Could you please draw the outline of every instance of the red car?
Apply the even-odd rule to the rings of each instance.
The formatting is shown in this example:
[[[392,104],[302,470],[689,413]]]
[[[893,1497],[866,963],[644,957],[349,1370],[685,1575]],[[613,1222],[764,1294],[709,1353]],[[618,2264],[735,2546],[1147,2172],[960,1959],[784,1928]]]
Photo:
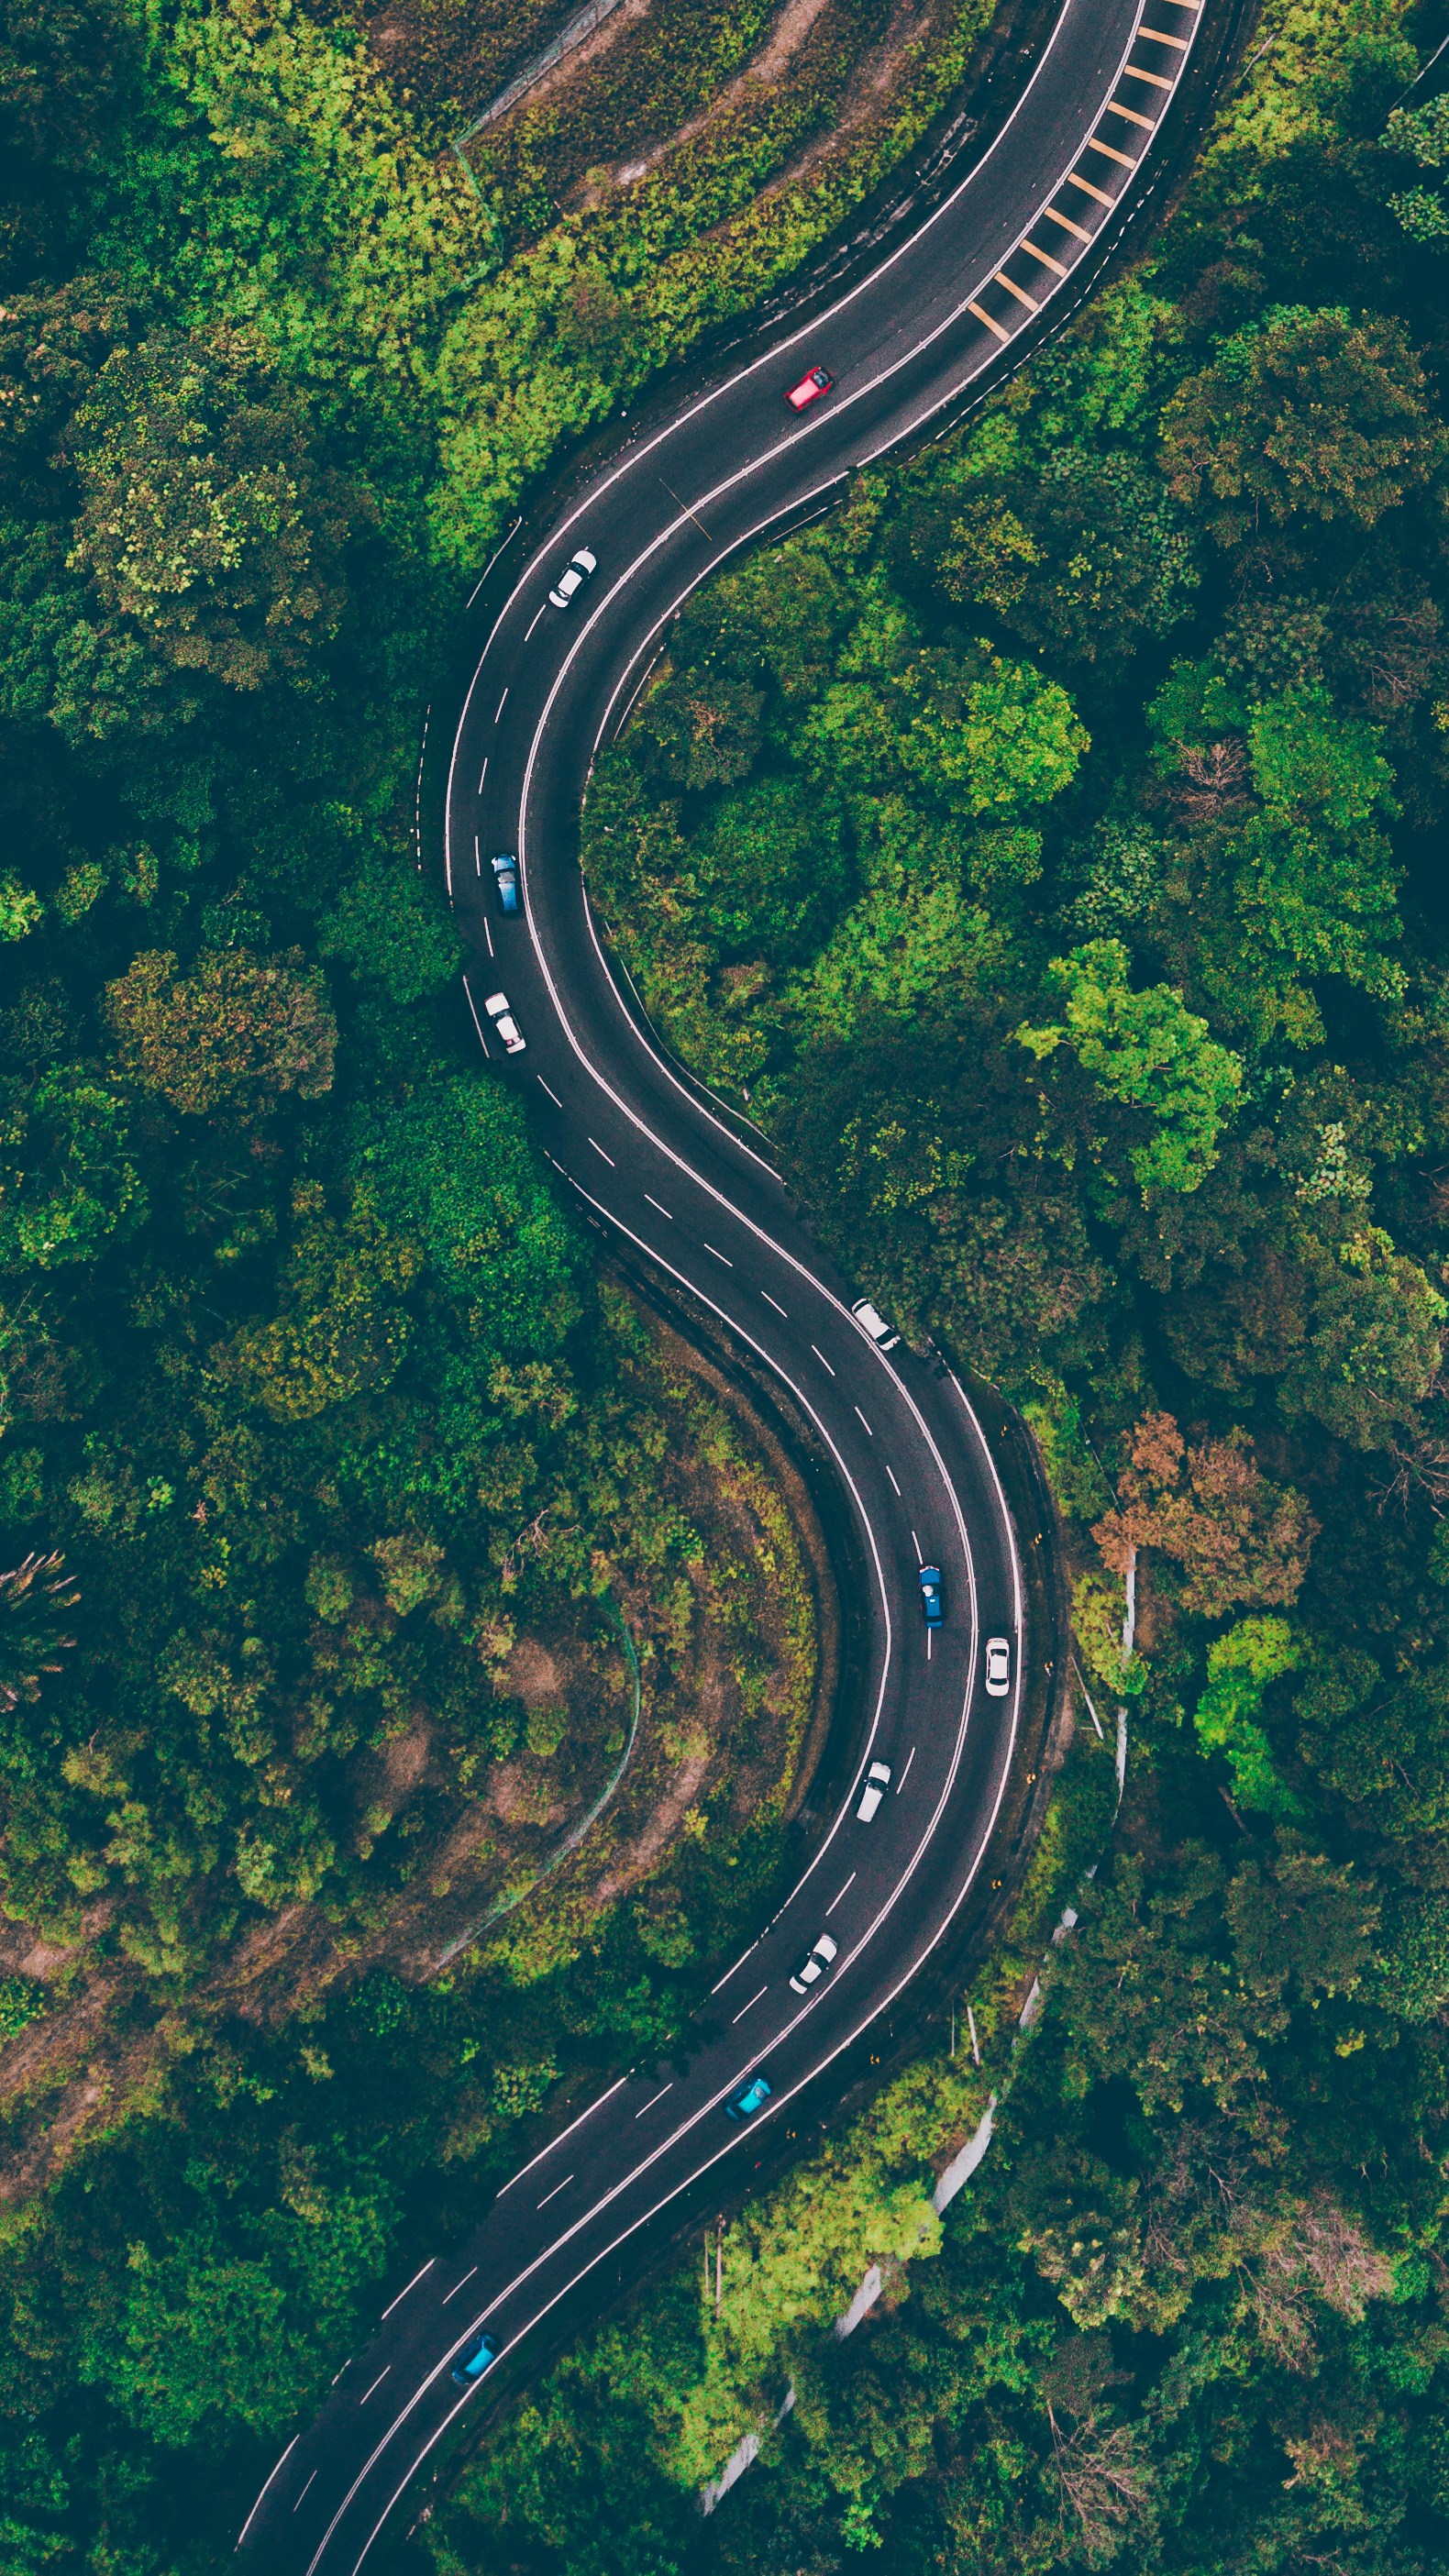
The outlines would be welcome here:
[[[788,405],[797,411],[802,411],[834,386],[835,379],[824,367],[816,367],[784,395]]]

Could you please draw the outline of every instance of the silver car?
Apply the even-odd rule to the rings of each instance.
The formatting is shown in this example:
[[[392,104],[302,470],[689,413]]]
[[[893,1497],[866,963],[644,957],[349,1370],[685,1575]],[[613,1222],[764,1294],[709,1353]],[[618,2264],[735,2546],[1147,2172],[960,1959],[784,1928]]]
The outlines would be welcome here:
[[[830,1935],[821,1933],[806,1960],[789,1981],[793,1990],[803,1995],[824,1976],[838,1954],[838,1944]]]
[[[499,991],[485,999],[484,1008],[507,1052],[512,1055],[525,1051],[526,1041],[518,1027],[505,993]]]
[[[858,1821],[869,1824],[874,1818],[892,1778],[890,1766],[879,1760],[871,1764],[863,1794],[856,1812]]]
[[[584,547],[575,552],[557,585],[549,594],[550,603],[560,610],[570,606],[576,594],[592,576],[597,568],[597,558],[591,549]]]
[[[854,1317],[878,1347],[887,1352],[898,1346],[901,1336],[880,1314],[869,1299],[862,1298],[854,1303],[851,1310]]]

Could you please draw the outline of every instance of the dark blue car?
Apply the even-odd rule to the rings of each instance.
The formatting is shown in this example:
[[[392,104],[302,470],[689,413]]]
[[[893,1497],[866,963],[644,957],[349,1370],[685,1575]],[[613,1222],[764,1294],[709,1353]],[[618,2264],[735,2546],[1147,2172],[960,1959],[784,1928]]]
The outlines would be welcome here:
[[[721,2106],[726,2116],[737,2123],[747,2120],[771,2097],[772,2089],[763,2074],[757,2073],[742,2085],[726,2096]]]
[[[512,914],[518,912],[518,866],[516,856],[507,852],[493,856],[491,864],[494,871],[503,911]]]
[[[929,1629],[943,1624],[944,1612],[940,1568],[924,1565],[920,1568],[919,1579],[925,1621]]]
[[[496,2358],[496,2347],[486,2332],[479,2332],[460,2351],[451,2372],[453,2383],[466,2389],[476,2384]]]

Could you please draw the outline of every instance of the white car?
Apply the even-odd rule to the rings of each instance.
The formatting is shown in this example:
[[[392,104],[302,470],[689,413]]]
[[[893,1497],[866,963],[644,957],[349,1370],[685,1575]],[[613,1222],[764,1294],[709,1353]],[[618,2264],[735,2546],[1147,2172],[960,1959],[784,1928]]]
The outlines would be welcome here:
[[[573,556],[555,588],[549,592],[550,603],[560,610],[570,606],[576,594],[597,570],[597,557],[589,548],[580,548]]]
[[[863,1794],[856,1812],[858,1821],[870,1823],[880,1807],[885,1790],[889,1787],[892,1776],[890,1766],[877,1760],[871,1764]]]
[[[526,1051],[526,1042],[513,1016],[506,994],[500,991],[484,999],[485,1012],[493,1022],[506,1051],[511,1055]]]
[[[830,1935],[821,1933],[806,1960],[789,1981],[793,1990],[802,1995],[821,1979],[838,1955],[838,1944]]]
[[[1005,1637],[997,1636],[987,1639],[985,1650],[985,1688],[987,1695],[998,1698],[1006,1696],[1010,1685],[1010,1644]]]
[[[884,1351],[891,1351],[900,1343],[901,1335],[892,1328],[868,1299],[862,1298],[854,1303],[851,1310],[854,1317],[875,1343]]]

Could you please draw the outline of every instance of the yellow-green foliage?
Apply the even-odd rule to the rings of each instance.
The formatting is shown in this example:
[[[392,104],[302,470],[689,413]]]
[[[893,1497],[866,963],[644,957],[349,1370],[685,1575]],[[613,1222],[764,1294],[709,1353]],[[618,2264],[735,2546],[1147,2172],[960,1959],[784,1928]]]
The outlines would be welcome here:
[[[181,119],[204,118],[206,135],[187,134],[205,199],[181,262],[198,304],[247,324],[285,363],[336,399],[379,394],[378,377],[427,382],[427,344],[445,297],[487,253],[492,224],[455,162],[425,156],[389,91],[370,65],[363,39],[339,26],[323,31],[286,0],[236,0],[223,11],[194,0],[150,0],[153,67],[175,95]],[[318,293],[318,264],[326,262],[325,293]]]

